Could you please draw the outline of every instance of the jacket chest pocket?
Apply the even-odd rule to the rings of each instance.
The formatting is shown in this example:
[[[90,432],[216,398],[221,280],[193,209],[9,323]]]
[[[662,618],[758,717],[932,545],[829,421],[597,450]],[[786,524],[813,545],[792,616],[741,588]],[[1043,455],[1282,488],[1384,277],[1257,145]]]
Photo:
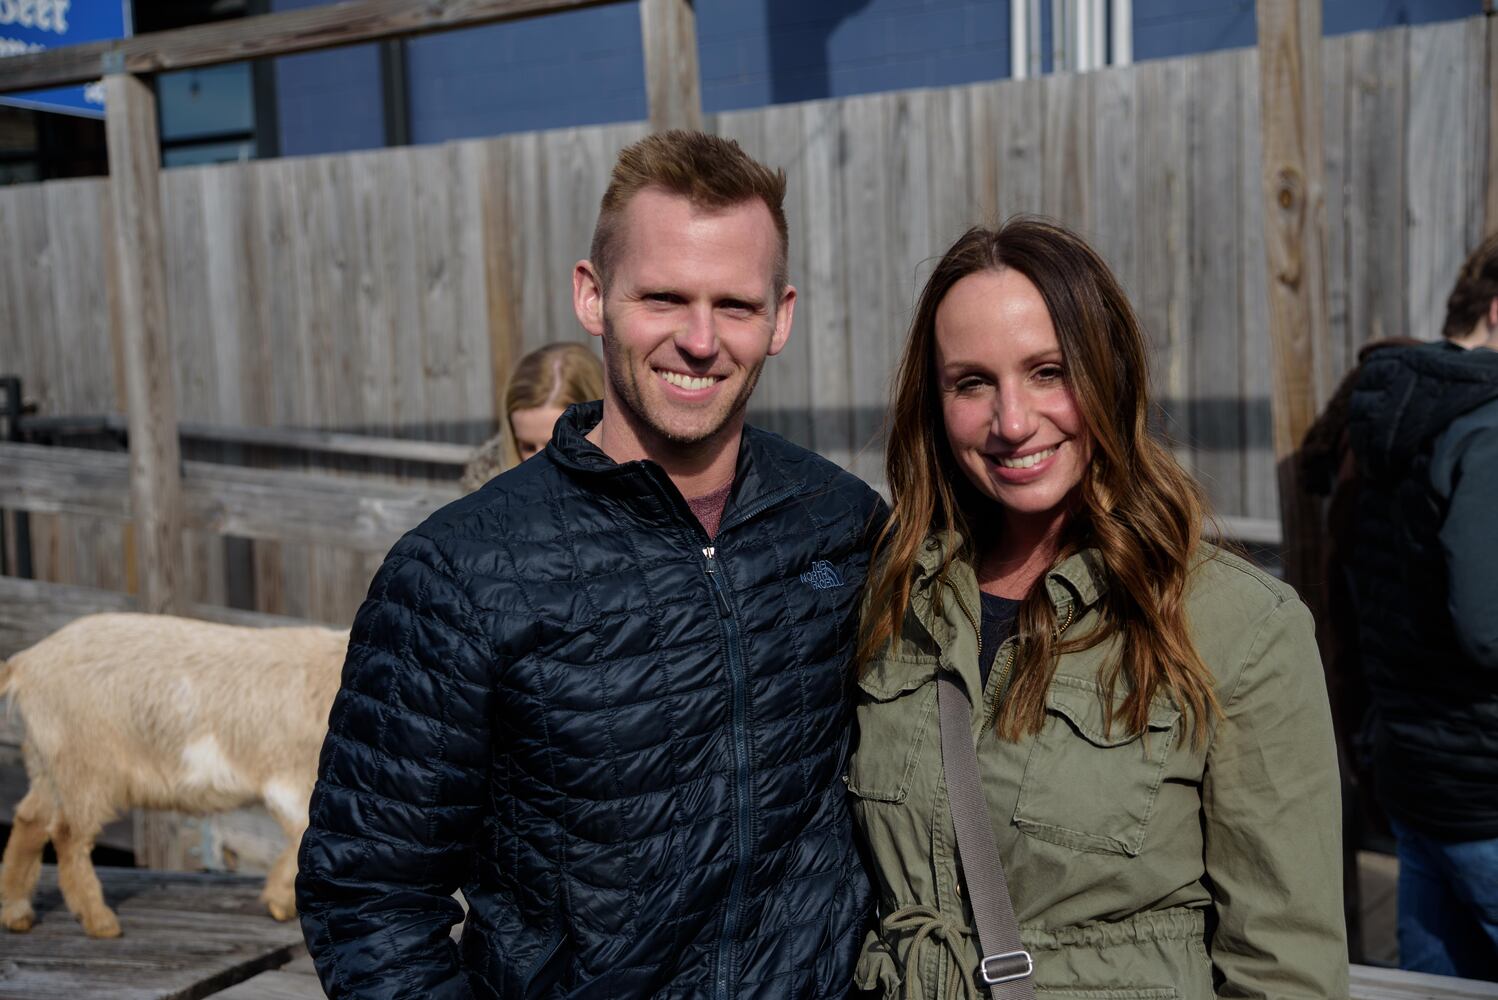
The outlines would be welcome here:
[[[1025,768],[1015,812],[1015,824],[1029,837],[1084,851],[1135,856],[1142,850],[1150,817],[1168,759],[1178,736],[1179,710],[1159,700],[1152,705],[1145,734],[1128,733],[1122,721],[1115,717],[1108,733],[1104,734],[1102,693],[1096,683],[1057,676],[1047,696],[1046,720],[1034,743]]]
[[[934,682],[936,662],[934,658],[929,661],[879,660],[859,678],[856,711],[858,744],[850,760],[847,782],[850,792],[863,799],[900,804],[908,796],[919,756],[935,730],[936,686]]]

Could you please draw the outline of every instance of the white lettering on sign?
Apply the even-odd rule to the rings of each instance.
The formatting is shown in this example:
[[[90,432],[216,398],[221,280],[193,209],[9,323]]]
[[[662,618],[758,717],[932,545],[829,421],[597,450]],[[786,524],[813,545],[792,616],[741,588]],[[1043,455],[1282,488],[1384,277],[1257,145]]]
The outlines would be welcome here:
[[[105,103],[104,85],[102,80],[86,84],[83,91],[84,98],[87,103],[103,107]]]
[[[17,25],[21,27],[53,32],[60,35],[69,31],[68,17],[72,0],[0,0],[0,25]]]
[[[26,42],[16,39],[0,37],[0,57],[45,51],[45,46],[32,42]]]

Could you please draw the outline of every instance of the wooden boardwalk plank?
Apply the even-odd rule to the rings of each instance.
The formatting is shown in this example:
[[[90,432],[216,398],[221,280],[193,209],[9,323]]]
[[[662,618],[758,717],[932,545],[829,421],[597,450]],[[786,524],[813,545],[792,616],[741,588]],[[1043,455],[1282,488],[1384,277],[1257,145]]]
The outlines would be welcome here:
[[[1351,969],[1351,1000],[1479,1000],[1483,998],[1498,998],[1498,983],[1493,983],[1355,965]]]
[[[325,996],[319,981],[309,968],[307,972],[279,970],[265,972],[211,996],[213,1000],[324,1000]]]
[[[57,889],[55,868],[47,866],[35,902],[39,922],[30,933],[5,935],[0,960],[0,998],[11,1000],[73,1000],[80,997],[109,997],[113,1000],[192,1000],[208,996],[299,956],[304,946],[298,924],[273,922],[257,899],[261,880],[230,876],[155,872],[133,869],[99,868],[106,900],[117,911],[124,933],[115,940],[89,940],[66,909]]]

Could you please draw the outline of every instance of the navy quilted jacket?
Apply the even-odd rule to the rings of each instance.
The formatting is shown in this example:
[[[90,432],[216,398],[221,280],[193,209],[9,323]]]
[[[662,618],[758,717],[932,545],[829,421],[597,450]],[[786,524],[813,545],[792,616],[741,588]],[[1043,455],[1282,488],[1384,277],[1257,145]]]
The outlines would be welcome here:
[[[355,621],[300,856],[298,900],[306,936],[324,986],[333,998],[815,998],[845,995],[868,909],[868,887],[853,844],[842,776],[847,743],[846,681],[877,496],[854,477],[769,433],[745,428],[733,489],[716,538],[710,542],[677,490],[654,462],[615,464],[582,437],[600,418],[597,403],[569,409],[545,452],[435,514],[392,549]],[[450,941],[460,887],[470,907],[460,942]]]

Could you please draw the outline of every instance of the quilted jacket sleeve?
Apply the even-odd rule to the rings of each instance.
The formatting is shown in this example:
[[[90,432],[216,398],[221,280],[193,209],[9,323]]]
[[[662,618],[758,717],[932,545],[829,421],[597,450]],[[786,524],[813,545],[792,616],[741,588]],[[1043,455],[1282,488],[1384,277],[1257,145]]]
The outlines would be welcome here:
[[[381,567],[354,622],[340,689],[333,706],[299,859],[297,900],[306,939],[324,988],[330,998],[465,1000],[472,996],[449,930],[463,915],[452,894],[464,881],[488,789],[492,653],[466,593],[434,542],[413,532],[398,543]]]

